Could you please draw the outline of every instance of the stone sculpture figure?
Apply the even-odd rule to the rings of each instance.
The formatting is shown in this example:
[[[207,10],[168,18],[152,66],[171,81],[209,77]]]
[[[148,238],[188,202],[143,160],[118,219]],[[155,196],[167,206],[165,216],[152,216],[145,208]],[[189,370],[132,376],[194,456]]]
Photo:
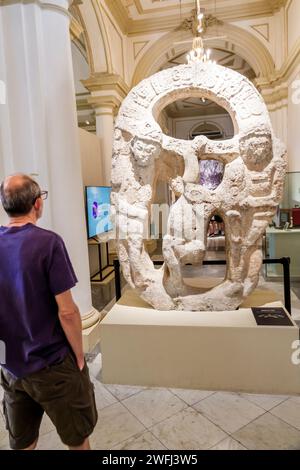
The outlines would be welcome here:
[[[234,71],[216,64],[200,64],[182,65],[162,71],[143,81],[132,90],[122,104],[115,126],[114,149],[112,167],[112,199],[116,212],[116,230],[118,254],[125,278],[131,287],[137,290],[141,297],[157,310],[235,310],[257,285],[262,261],[261,242],[265,229],[271,221],[281,200],[286,166],[286,151],[284,145],[274,136],[267,109],[260,94],[247,78]],[[235,134],[232,139],[223,141],[211,141],[202,135],[191,141],[179,140],[165,135],[156,121],[160,113],[170,102],[196,96],[213,100],[228,111],[234,123]],[[174,174],[170,185],[178,198],[171,208],[167,232],[163,240],[164,265],[156,270],[144,246],[144,225],[148,222],[156,175],[162,162],[173,161],[182,159],[184,166],[183,174]],[[207,228],[211,217],[217,213],[225,221],[227,267],[226,276],[223,282],[209,291],[203,292],[185,285],[182,269],[186,263],[201,264],[205,255],[207,239]],[[213,191],[199,184],[199,160],[217,160],[225,166],[222,183]]]

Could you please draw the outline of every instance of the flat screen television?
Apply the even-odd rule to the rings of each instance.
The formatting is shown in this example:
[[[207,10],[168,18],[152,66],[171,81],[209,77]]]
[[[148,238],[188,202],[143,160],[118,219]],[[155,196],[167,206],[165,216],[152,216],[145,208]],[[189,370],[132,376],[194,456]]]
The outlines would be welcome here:
[[[110,217],[110,212],[111,205],[110,200],[110,196],[112,188],[105,186],[86,186],[86,211],[87,217],[88,239],[112,230],[113,228]]]

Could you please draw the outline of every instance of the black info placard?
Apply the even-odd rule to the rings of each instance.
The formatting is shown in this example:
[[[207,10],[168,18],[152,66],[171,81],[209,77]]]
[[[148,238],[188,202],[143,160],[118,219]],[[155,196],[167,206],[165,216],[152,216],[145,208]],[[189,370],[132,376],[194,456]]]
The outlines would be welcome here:
[[[261,325],[266,326],[266,325],[275,326],[294,326],[288,315],[284,309],[280,307],[256,307],[251,309],[256,321],[257,325]]]

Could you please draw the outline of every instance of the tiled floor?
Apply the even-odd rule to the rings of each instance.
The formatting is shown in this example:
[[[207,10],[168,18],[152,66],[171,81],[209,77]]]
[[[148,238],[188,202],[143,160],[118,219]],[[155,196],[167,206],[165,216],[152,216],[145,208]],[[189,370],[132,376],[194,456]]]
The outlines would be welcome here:
[[[266,449],[300,449],[300,397],[274,396],[173,389],[156,389],[102,384],[99,379],[99,373],[101,369],[101,353],[89,361],[91,377],[94,383],[99,419],[91,439],[92,449],[164,450],[191,450],[202,449],[221,450]],[[49,419],[45,416],[40,430],[39,449],[65,449]],[[8,440],[3,418],[0,413],[0,449],[8,449]]]
[[[268,449],[300,449],[300,397],[275,396],[192,390],[170,389],[155,389],[139,387],[102,384],[100,379],[101,367],[101,353],[90,355],[89,365],[91,377],[94,383],[99,419],[91,439],[91,444],[94,449],[143,449],[147,450],[176,449],[188,450],[201,449],[221,450]],[[65,449],[48,417],[44,417],[40,432],[38,449]],[[293,315],[300,320],[299,284],[295,284],[292,295]],[[8,440],[2,415],[0,412],[0,449],[8,449]],[[266,282],[262,279],[260,285],[280,291],[284,290],[281,284]],[[93,287],[94,297],[98,297],[99,309],[101,304],[101,295],[99,287]],[[106,302],[113,297],[113,289],[107,293]]]

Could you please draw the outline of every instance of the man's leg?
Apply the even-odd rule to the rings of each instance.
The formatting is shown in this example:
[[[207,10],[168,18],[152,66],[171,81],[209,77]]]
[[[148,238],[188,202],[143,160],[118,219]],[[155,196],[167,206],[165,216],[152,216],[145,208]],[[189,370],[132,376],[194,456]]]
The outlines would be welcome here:
[[[32,399],[30,395],[25,390],[23,386],[23,381],[19,379],[15,379],[10,373],[2,368],[1,373],[1,384],[4,390],[3,407],[3,412],[6,423],[6,427],[9,433],[10,447],[15,450],[31,450],[35,448],[38,440],[39,429],[44,411],[42,407]]]
[[[38,439],[36,439],[32,444],[24,449],[21,450],[27,450],[25,451],[30,450],[34,450],[36,448],[38,441]]]
[[[69,450],[90,450],[89,438],[86,438],[82,444],[80,446],[74,447],[69,446]]]
[[[70,352],[61,363],[51,366],[46,374],[40,373],[36,384],[34,384],[34,378],[30,378],[33,389],[37,391],[41,390],[40,383],[45,382],[42,392],[37,394],[40,403],[54,425],[63,443],[71,450],[89,450],[90,448],[88,437],[92,434],[97,421],[97,412],[94,393],[94,387],[90,379],[86,363],[82,371],[79,370],[75,357]]]

